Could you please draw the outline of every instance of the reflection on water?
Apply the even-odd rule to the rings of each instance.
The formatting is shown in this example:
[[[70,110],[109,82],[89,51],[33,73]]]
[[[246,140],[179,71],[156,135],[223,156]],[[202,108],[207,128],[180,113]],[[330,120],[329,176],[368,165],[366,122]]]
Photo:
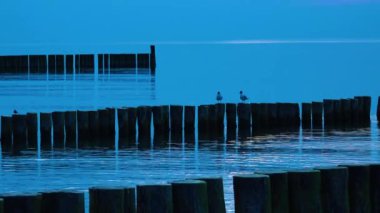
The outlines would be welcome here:
[[[218,175],[224,177],[227,208],[233,212],[232,175],[239,173],[247,173],[259,170],[278,169],[285,169],[333,165],[343,163],[367,163],[380,161],[380,147],[377,124],[373,123],[370,128],[358,129],[354,131],[341,131],[305,130],[255,136],[242,141],[238,140],[202,140],[188,141],[186,137],[158,145],[142,148],[135,146],[126,148],[104,149],[91,149],[83,150],[63,149],[51,151],[31,152],[19,157],[2,156],[0,163],[0,193],[11,192],[34,192],[58,189],[74,189],[86,191],[90,186],[127,186],[146,183],[159,183],[186,178],[212,176]]]

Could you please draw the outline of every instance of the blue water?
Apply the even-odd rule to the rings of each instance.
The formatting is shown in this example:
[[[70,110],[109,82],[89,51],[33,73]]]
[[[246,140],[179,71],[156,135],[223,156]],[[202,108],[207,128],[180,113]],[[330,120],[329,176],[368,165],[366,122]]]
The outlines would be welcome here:
[[[380,44],[346,44],[229,44],[157,45],[157,68],[155,76],[143,74],[121,75],[48,76],[4,76],[0,77],[0,115],[10,115],[15,108],[21,113],[32,112],[46,112],[66,110],[85,110],[112,107],[171,104],[196,105],[215,102],[216,91],[220,90],[224,97],[224,102],[238,102],[239,91],[243,90],[249,97],[251,102],[302,102],[319,101],[325,98],[346,98],[358,95],[369,95],[373,97],[372,114],[377,104],[375,100],[380,93],[378,82],[378,71],[380,64],[376,54],[380,49]],[[266,169],[285,169],[347,163],[359,163],[380,162],[380,142],[376,117],[372,116],[372,123],[370,128],[346,132],[342,131],[327,132],[316,130],[258,136],[242,141],[197,141],[192,145],[185,141],[169,143],[167,147],[142,150],[135,148],[115,150],[60,150],[36,152],[30,150],[19,157],[2,156],[0,163],[0,193],[17,192],[37,192],[56,189],[73,189],[86,191],[90,186],[123,186],[147,183],[157,183],[199,176],[223,176],[225,183],[226,204],[229,211],[233,211],[232,175]],[[122,45],[109,50],[131,50],[148,48],[143,45]],[[92,48],[96,52],[102,52],[102,49]]]

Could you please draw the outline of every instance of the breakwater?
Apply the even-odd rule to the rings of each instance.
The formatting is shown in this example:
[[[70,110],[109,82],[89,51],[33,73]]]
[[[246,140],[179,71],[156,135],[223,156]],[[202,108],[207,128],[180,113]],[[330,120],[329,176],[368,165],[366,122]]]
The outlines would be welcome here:
[[[377,180],[380,174],[380,164],[350,164],[343,165],[293,170],[264,170],[241,174],[237,173],[233,177],[234,210],[238,213],[260,212],[379,212],[379,197],[380,185]],[[51,191],[23,194],[0,194],[0,212],[10,213],[15,212],[75,212],[80,213],[85,211],[87,205],[90,213],[103,212],[203,212],[221,213],[226,212],[225,198],[223,178],[216,176],[212,177],[199,177],[173,181],[157,184],[144,184],[135,186],[93,187],[88,189],[89,198],[86,206],[85,201],[85,191]]]
[[[57,74],[95,74],[96,69],[100,73],[119,73],[126,70],[150,70],[151,74],[155,74],[156,66],[156,58],[155,47],[153,44],[150,48],[150,53],[144,53],[112,54],[64,54],[36,55],[24,55],[0,56],[0,74],[48,74],[52,75]]]
[[[143,147],[151,147],[152,132],[154,136],[153,145],[159,145],[168,144],[169,138],[173,141],[181,140],[184,135],[187,143],[194,143],[196,132],[199,140],[212,140],[225,137],[229,140],[234,140],[237,136],[241,138],[281,131],[298,131],[301,125],[305,130],[309,128],[316,129],[350,129],[370,126],[370,119],[371,97],[361,96],[350,99],[328,100],[321,102],[304,103],[300,104],[296,103],[234,103],[191,106],[170,105],[166,106],[148,106],[113,108],[85,111],[48,112],[40,113],[15,114],[11,116],[1,116],[1,140],[2,152],[18,154],[27,149],[36,149],[39,145],[41,149],[78,148],[104,147],[113,149],[116,145],[121,148],[137,145]]]

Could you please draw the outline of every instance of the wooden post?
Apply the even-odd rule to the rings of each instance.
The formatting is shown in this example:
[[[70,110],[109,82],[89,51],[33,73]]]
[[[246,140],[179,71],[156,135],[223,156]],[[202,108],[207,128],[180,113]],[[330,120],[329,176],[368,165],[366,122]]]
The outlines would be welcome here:
[[[142,106],[137,108],[138,129],[138,136],[139,146],[144,147],[148,147],[150,146],[151,134],[151,116],[152,118],[151,111],[151,107],[147,106]]]
[[[75,213],[84,213],[85,211],[84,192],[70,192],[59,191],[55,192],[50,192],[42,193],[41,197],[41,213],[64,213],[68,212]]]
[[[137,185],[137,213],[173,213],[173,207],[172,186],[169,184],[159,184],[155,185]]]
[[[216,134],[218,138],[223,137],[224,135],[224,119],[225,115],[226,105],[220,103],[215,105],[216,115]]]
[[[26,115],[25,115],[16,114],[12,115],[12,123],[13,131],[12,129],[13,137],[13,146],[12,150],[13,154],[19,154],[21,150],[25,150],[26,149],[27,141],[27,132]]]
[[[323,101],[324,120],[324,124],[325,128],[330,128],[334,126],[334,102],[333,100],[325,99]]]
[[[86,111],[77,111],[77,119],[78,137],[78,147],[84,147],[88,146],[90,137],[89,124],[89,113]]]
[[[311,103],[302,103],[302,128],[306,129],[310,129],[311,127]]]
[[[321,192],[322,212],[349,212],[348,182],[348,169],[344,167],[318,167],[314,169],[321,171],[320,172],[321,178]]]
[[[312,124],[314,129],[318,129],[322,128],[322,120],[323,108],[323,104],[320,102],[312,102]]]
[[[215,140],[216,138],[216,107],[213,103],[212,105],[208,105],[208,130],[209,140]]]
[[[170,131],[172,139],[173,140],[181,140],[182,138],[182,132],[183,114],[183,106],[179,106],[171,105],[170,108]]]
[[[99,144],[100,138],[100,130],[101,132],[100,126],[99,115],[99,111],[97,111],[93,110],[95,111],[90,111],[88,112],[89,120],[89,139],[91,142],[90,146],[98,146]]]
[[[118,213],[124,213],[124,204],[125,200],[124,195],[124,189],[122,188],[90,188],[89,190],[90,206],[90,213],[103,213],[107,212]]]
[[[343,122],[344,126],[351,126],[352,122],[352,115],[351,117],[352,112],[351,101],[350,99],[343,99],[341,100],[342,106]]]
[[[238,123],[238,127],[239,135],[244,136],[242,137],[248,136],[250,135],[251,123],[251,109],[250,104],[240,103],[239,103],[237,107]]]
[[[48,55],[48,73],[51,74],[56,74],[56,56],[54,55]]]
[[[0,198],[0,213],[4,213],[4,202],[2,198]]]
[[[153,120],[154,132],[154,144],[167,144],[169,139],[170,124],[169,123],[169,106],[156,106],[152,107]]]
[[[44,149],[51,149],[52,147],[51,135],[52,125],[52,117],[51,113],[40,113],[40,140],[41,148]]]
[[[66,140],[66,147],[72,148],[76,148],[76,142],[77,120],[77,116],[76,111],[68,111],[66,112],[65,113],[65,122]]]
[[[321,186],[320,172],[316,170],[301,170],[297,171],[288,171],[289,191],[289,208],[290,212],[298,213],[303,212],[317,213],[321,212],[321,196],[320,192]]]
[[[186,180],[180,181],[172,182],[173,202],[173,212],[178,213],[203,212],[209,212],[208,205],[207,190],[207,186],[206,182],[197,180]]]
[[[253,174],[249,175],[239,175],[233,177],[233,186],[235,202],[235,213],[245,213],[254,212],[271,213],[271,202],[270,185],[270,181],[269,176],[265,175],[257,174]]]
[[[259,174],[268,175],[270,180],[271,198],[271,205],[272,213],[288,213],[289,211],[288,180],[288,176],[286,171],[261,171],[263,172],[258,172]]]
[[[371,97],[369,96],[355,96],[354,98],[358,100],[359,108],[359,113],[360,125],[364,126],[368,126],[370,123],[370,117],[371,101]]]
[[[266,115],[267,121],[264,123],[266,123],[268,128],[273,129],[277,129],[281,127],[281,124],[279,115],[281,115],[281,113],[279,113],[279,104],[271,103],[270,104],[266,104],[267,111]]]
[[[109,113],[110,112],[106,109],[100,109],[99,111],[98,109],[99,123],[99,142],[103,144],[108,140],[108,136],[111,134],[109,132],[110,128],[109,126],[111,125]]]
[[[348,168],[348,182],[349,194],[350,212],[371,212],[370,186],[370,170],[369,165],[339,165]]]
[[[262,120],[261,109],[260,105],[262,104],[255,103],[251,103],[251,111],[252,129],[252,133],[255,133],[259,131],[262,126]]]
[[[74,70],[73,67],[74,69],[74,56],[72,55],[66,55],[66,74],[73,74]]]
[[[63,148],[64,146],[64,140],[65,134],[64,132],[65,122],[64,118],[65,120],[64,112],[54,112],[52,113],[53,129],[53,137],[54,141],[53,143],[55,148]]]
[[[333,100],[334,104],[334,126],[340,127],[343,123],[343,119],[342,106],[341,100]]]
[[[227,138],[230,139],[235,139],[236,137],[236,130],[237,126],[236,122],[237,112],[237,108],[236,104],[232,103],[227,103],[226,106],[226,112],[227,130]]]
[[[370,193],[372,208],[372,212],[380,212],[380,202],[379,204],[380,196],[380,181],[379,183],[380,177],[380,164],[371,164],[370,167]]]
[[[64,60],[64,55],[56,55],[56,73],[59,74],[64,74],[64,65],[65,67]]]
[[[136,189],[133,187],[128,187],[124,189],[124,212],[127,213],[136,213]]]
[[[110,121],[109,126],[108,134],[109,134],[107,138],[109,139],[109,147],[112,148],[114,147],[115,140],[116,128],[115,130],[116,120],[116,109],[114,108],[107,108],[108,113]]]
[[[199,180],[206,182],[207,186],[207,190],[208,204],[209,213],[225,213],[226,211],[224,196],[223,182],[223,178],[221,177],[209,177],[205,178],[200,178]]]
[[[184,111],[185,109],[184,118],[184,127],[186,142],[195,142],[195,106],[185,106]]]
[[[12,143],[12,128],[13,130],[12,123],[12,117],[6,116],[1,116],[1,142],[2,150],[3,152],[7,152],[11,151]]]
[[[35,149],[37,148],[38,136],[38,120],[37,113],[27,113],[26,118],[27,126],[28,144],[28,148],[32,148]]]
[[[357,127],[360,122],[360,111],[359,106],[360,108],[359,100],[357,99],[351,99],[351,103],[352,113],[351,115],[352,119],[352,125]]]
[[[128,140],[127,140],[129,145],[135,145],[136,143],[136,131],[137,113],[137,108],[127,108],[127,125],[128,129],[127,130],[127,134]]]
[[[209,106],[205,105],[202,105],[198,106],[198,136],[200,140],[208,139],[209,131]]]
[[[377,119],[379,123],[380,120],[380,95],[378,98],[377,111]]]
[[[155,49],[155,45],[151,45],[150,48],[150,66],[151,72],[154,76],[156,69],[156,58]]]
[[[126,145],[127,139],[128,126],[127,123],[128,117],[128,113],[127,108],[119,108],[118,110],[117,108],[118,123],[119,141],[119,147],[123,147]]]
[[[24,195],[8,195],[2,196],[4,206],[3,207],[5,213],[17,213],[21,212],[34,213],[40,213],[41,209],[41,198],[40,194],[26,194]]]

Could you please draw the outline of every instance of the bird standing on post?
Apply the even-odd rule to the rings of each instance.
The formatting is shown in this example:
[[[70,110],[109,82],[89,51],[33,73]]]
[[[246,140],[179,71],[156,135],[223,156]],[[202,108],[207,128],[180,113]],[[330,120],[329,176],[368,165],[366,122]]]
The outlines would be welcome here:
[[[240,100],[244,102],[249,99],[248,98],[248,97],[242,93],[244,92],[242,91],[240,91]]]
[[[221,102],[223,98],[223,97],[220,92],[221,91],[218,91],[216,97],[217,102]]]

